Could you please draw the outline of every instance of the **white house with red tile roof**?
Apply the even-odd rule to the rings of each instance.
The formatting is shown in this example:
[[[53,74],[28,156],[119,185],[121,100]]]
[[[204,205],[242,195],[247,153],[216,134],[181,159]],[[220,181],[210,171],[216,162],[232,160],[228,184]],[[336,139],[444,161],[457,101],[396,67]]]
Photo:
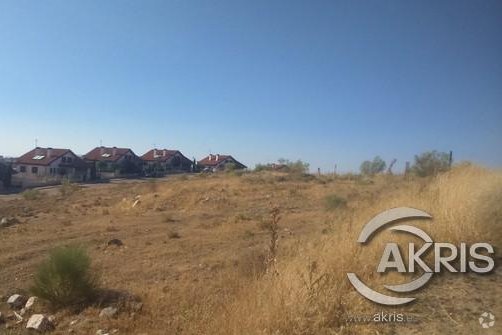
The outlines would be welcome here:
[[[211,154],[206,157],[199,161],[198,160],[198,165],[200,169],[205,170],[210,170],[214,172],[219,171],[225,170],[227,165],[232,164],[234,169],[246,169],[247,167],[243,164],[239,162],[230,155]]]
[[[107,179],[116,177],[120,177],[132,175],[136,175],[140,173],[142,164],[141,160],[131,149],[127,148],[107,147],[101,146],[93,149],[82,157],[87,162],[93,163],[94,166],[95,176],[102,179]]]
[[[57,184],[61,182],[62,178],[67,178],[72,181],[84,181],[90,178],[91,167],[87,164],[69,149],[44,148],[36,147],[15,160],[13,164],[13,168],[17,173],[13,175],[12,180],[14,185],[19,185],[23,187],[29,187],[45,185]]]
[[[182,154],[179,150],[159,149],[154,148],[146,153],[141,158],[143,161],[143,170],[146,175],[151,176],[158,176],[170,173],[190,172],[192,169],[193,162]]]

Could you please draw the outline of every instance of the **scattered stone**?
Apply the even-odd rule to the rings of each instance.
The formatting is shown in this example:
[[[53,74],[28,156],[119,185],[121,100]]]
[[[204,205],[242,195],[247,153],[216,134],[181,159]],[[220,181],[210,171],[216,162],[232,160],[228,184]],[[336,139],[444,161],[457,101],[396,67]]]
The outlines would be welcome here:
[[[17,324],[21,323],[22,321],[23,323],[23,317],[19,314],[14,311],[13,314],[14,318],[17,320],[16,323]]]
[[[0,221],[0,228],[4,228],[12,226],[19,223],[19,220],[15,219],[17,218],[9,217],[3,217]]]
[[[140,203],[140,199],[139,199],[135,200],[135,201],[132,206],[134,208],[135,207]]]
[[[123,242],[119,239],[112,239],[108,241],[108,246],[113,246],[111,245],[119,246],[123,246]]]
[[[26,298],[23,296],[19,294],[15,294],[11,296],[10,296],[7,302],[11,308],[16,308],[14,309],[22,308],[26,302]]]
[[[3,314],[0,312],[0,324],[4,323],[5,321]]]
[[[49,319],[49,318],[42,314],[35,314],[30,317],[30,318],[27,323],[26,329],[33,329],[40,332],[47,331],[48,331],[54,328],[53,324]]]
[[[24,307],[25,311],[31,310],[35,303],[36,303],[37,299],[37,297],[33,296],[29,298],[26,303]]]
[[[53,325],[57,325],[57,323],[56,316],[54,315],[50,315],[48,318],[49,322]]]
[[[109,335],[105,330],[99,329],[96,331],[96,335]]]
[[[102,309],[99,315],[100,318],[110,318],[114,317],[118,313],[118,309],[114,307],[107,307],[103,309]]]
[[[78,320],[74,320],[70,322],[69,325],[69,326],[73,326],[77,324],[78,322]]]

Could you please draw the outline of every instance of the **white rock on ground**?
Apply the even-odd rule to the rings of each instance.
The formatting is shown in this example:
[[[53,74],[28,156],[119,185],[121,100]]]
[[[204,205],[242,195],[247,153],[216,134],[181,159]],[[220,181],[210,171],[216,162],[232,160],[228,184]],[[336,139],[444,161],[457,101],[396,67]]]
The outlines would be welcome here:
[[[19,294],[14,294],[8,298],[7,302],[11,308],[20,308],[25,304],[26,300],[27,299],[23,296]]]
[[[113,317],[118,313],[118,309],[114,307],[107,307],[103,309],[102,309],[99,315],[100,318],[104,318],[105,317],[109,318]]]
[[[18,324],[22,322],[23,321],[23,317],[19,314],[14,311],[12,315],[12,317],[16,319],[16,324]]]
[[[107,332],[101,329],[100,329],[96,331],[96,335],[109,335]]]
[[[30,317],[30,318],[27,323],[26,329],[32,329],[41,332],[51,330],[53,327],[53,325],[45,315],[39,314],[35,314]]]
[[[55,315],[52,315],[48,316],[48,319],[50,323],[54,326],[55,325],[57,325],[56,318],[56,316]]]
[[[36,302],[37,301],[37,297],[33,296],[29,298],[26,303],[24,307],[24,308],[26,311],[31,310],[34,305]]]

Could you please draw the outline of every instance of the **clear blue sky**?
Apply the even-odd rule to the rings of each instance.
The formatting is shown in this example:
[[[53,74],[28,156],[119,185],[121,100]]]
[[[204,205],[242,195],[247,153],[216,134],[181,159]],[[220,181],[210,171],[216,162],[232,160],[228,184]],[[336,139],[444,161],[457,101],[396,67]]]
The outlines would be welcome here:
[[[210,152],[229,154],[251,167],[258,162],[271,162],[279,158],[302,159],[310,163],[312,169],[332,170],[335,162],[341,171],[357,170],[361,161],[379,155],[388,160],[397,157],[399,169],[417,153],[432,149],[454,152],[456,160],[470,160],[489,166],[502,166],[502,1],[292,1],[231,0],[225,1],[108,1],[0,1],[0,155],[17,156],[32,148],[36,137],[40,146],[70,148],[80,155],[101,143],[110,146],[130,147],[139,155],[154,146],[179,149],[188,156],[200,158]]]

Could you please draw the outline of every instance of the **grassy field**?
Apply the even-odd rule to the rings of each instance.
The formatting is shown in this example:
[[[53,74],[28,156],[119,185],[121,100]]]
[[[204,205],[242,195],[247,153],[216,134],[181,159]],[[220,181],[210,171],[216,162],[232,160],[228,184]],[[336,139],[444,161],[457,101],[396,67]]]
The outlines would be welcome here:
[[[117,329],[119,334],[417,334],[501,334],[502,321],[486,331],[478,323],[479,314],[488,311],[502,319],[502,273],[497,266],[501,259],[502,233],[502,173],[468,165],[461,165],[438,177],[424,178],[385,175],[368,178],[357,176],[305,176],[266,172],[255,173],[176,176],[158,180],[102,185],[65,193],[46,191],[28,197],[10,196],[0,198],[0,216],[16,217],[20,223],[0,231],[0,311],[8,316],[9,310],[5,302],[8,294],[29,289],[36,267],[53,247],[74,244],[85,247],[101,277],[100,284],[104,289],[122,291],[140,298],[144,302],[141,312],[122,311],[117,318],[106,320],[98,317],[101,306],[89,306],[82,311],[54,310],[58,324],[54,334],[95,334],[98,329]],[[489,242],[496,248],[494,273],[488,275],[441,273],[416,294],[417,302],[401,307],[383,307],[367,301],[353,289],[346,277],[346,272],[355,272],[372,287],[403,279],[392,274],[384,278],[375,275],[384,240],[397,237],[383,231],[376,242],[362,249],[356,241],[362,226],[373,216],[384,210],[400,206],[415,207],[431,213],[434,222],[415,221],[416,225],[427,231],[435,241],[458,243]],[[417,322],[405,324],[350,323],[346,319],[347,315],[376,313],[381,311],[405,313],[416,317]],[[5,334],[24,334],[25,329],[11,324],[10,329],[0,328]],[[271,229],[272,212],[275,207],[278,212],[277,230]],[[111,239],[121,239],[123,246],[107,245]]]

